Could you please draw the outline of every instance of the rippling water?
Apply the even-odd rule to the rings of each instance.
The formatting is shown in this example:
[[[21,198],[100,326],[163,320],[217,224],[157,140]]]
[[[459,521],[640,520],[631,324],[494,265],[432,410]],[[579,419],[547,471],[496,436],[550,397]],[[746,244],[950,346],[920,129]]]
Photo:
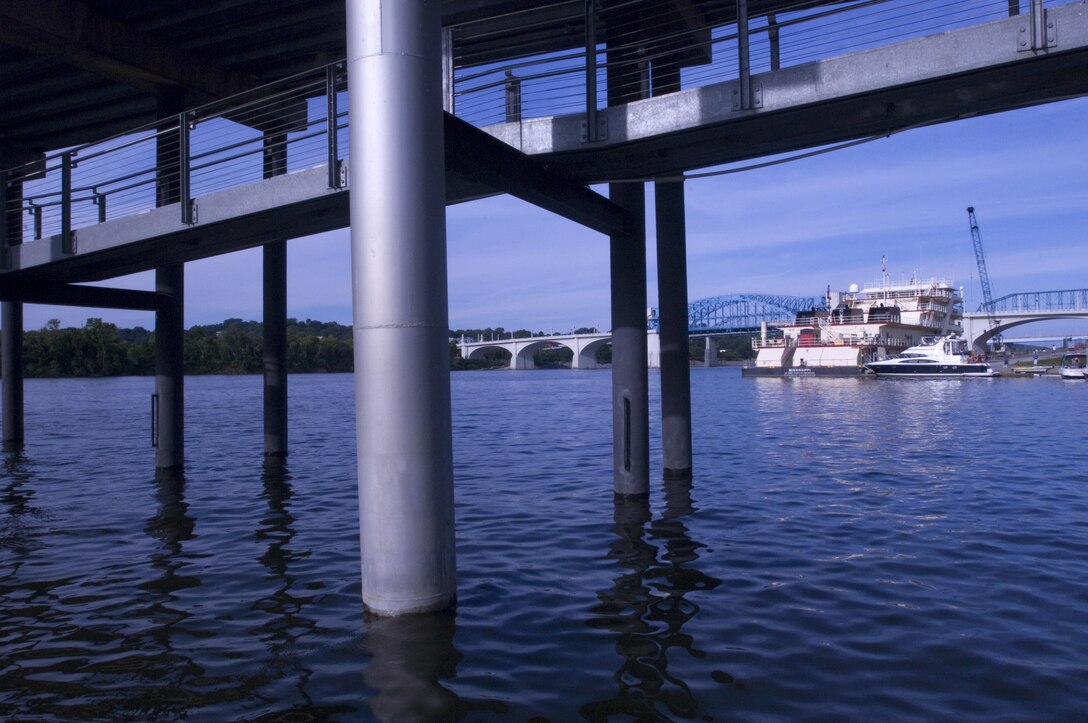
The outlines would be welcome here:
[[[291,456],[284,467],[262,467],[261,384],[258,377],[200,377],[187,379],[188,466],[183,476],[155,476],[148,440],[150,379],[27,381],[27,451],[0,468],[0,716],[10,720],[469,720],[1084,719],[1088,708],[1088,384],[1053,380],[741,379],[736,369],[692,369],[696,477],[692,483],[655,483],[649,504],[613,501],[608,371],[481,372],[453,374],[459,585],[457,613],[396,620],[364,620],[360,602],[351,378],[343,375],[291,377]]]

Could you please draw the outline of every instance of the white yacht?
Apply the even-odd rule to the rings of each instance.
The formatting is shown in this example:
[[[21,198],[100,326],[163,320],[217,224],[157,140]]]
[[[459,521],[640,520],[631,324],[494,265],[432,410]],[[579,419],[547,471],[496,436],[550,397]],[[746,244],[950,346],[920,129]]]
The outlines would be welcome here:
[[[892,282],[884,272],[882,280],[860,288],[853,283],[846,292],[832,292],[828,289],[825,308],[800,311],[792,323],[776,325],[772,331],[764,327],[759,338],[752,340],[757,354],[754,364],[741,370],[744,376],[836,376],[864,374],[868,363],[899,353],[916,344],[924,337],[962,334],[963,301],[962,290],[954,287],[950,280],[935,278],[922,280],[913,275],[909,281]]]
[[[1086,359],[1088,359],[1088,352],[1071,352],[1063,355],[1059,369],[1060,376],[1064,379],[1069,379],[1080,380],[1086,378]]]
[[[923,339],[920,344],[911,347],[902,353],[891,357],[866,364],[868,369],[878,376],[927,377],[990,377],[998,375],[984,360],[971,358],[967,341],[959,336],[948,336]]]

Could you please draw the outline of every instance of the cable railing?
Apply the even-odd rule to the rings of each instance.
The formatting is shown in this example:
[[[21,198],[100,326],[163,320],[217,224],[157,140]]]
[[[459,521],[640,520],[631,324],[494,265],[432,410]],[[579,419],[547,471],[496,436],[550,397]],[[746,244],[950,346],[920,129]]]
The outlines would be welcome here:
[[[595,22],[568,17],[570,48],[486,65],[471,65],[471,48],[460,53],[454,42],[453,100],[457,115],[479,126],[575,113],[590,113],[613,102],[622,102],[741,78],[749,82],[752,75],[1021,14],[1027,17],[1044,12],[1043,0],[846,0],[841,3],[816,3],[804,0],[779,5],[774,13],[749,17],[742,10],[747,1],[737,1],[739,21],[694,23],[690,17],[681,20],[673,3],[629,4],[632,13],[624,15],[622,2],[598,9]],[[750,99],[739,99],[742,110],[759,106],[758,87]],[[1075,0],[1046,0],[1049,7]],[[579,30],[585,43],[577,47]],[[586,0],[587,8],[594,7],[594,0]]]
[[[14,244],[60,236],[62,253],[77,252],[77,229],[175,204],[179,207],[179,222],[186,225],[197,222],[195,198],[310,167],[327,166],[329,188],[341,188],[343,160],[348,152],[346,78],[342,61],[226,99],[178,113],[157,122],[105,140],[56,151],[33,163],[0,171],[0,198],[4,251]]]
[[[746,0],[736,0],[736,14],[720,15],[732,2],[716,4],[720,16],[697,22],[693,17],[677,18],[675,4],[617,0],[602,5],[599,0],[558,0],[550,4],[527,4],[527,13],[543,7],[563,13],[572,37],[547,52],[528,53],[500,62],[465,64],[475,57],[472,44],[488,38],[477,29],[447,28],[446,102],[459,117],[480,126],[562,114],[585,114],[585,142],[598,141],[597,110],[609,105],[682,89],[740,79],[736,110],[759,107],[759,96],[751,80],[752,74],[1008,16],[1015,10],[1033,25],[1044,11],[1042,0],[845,0],[841,3],[801,0],[776,5],[776,13],[748,17]],[[180,224],[196,223],[200,196],[325,164],[330,188],[342,188],[343,161],[348,153],[347,79],[342,60],[233,97],[171,115],[159,121],[95,143],[60,149],[33,163],[0,171],[0,264],[10,265],[10,246],[59,236],[62,253],[76,252],[80,228],[177,204]]]

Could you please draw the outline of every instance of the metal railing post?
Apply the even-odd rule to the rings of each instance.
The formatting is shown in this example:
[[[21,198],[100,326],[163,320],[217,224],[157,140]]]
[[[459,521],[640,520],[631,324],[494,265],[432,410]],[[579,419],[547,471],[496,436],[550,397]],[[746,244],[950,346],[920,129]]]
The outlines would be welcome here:
[[[1031,0],[1030,5],[1031,45],[1032,50],[1042,50],[1047,48],[1047,37],[1045,25],[1045,11],[1043,5],[1043,0]]]
[[[597,126],[597,61],[596,0],[586,0],[585,9],[585,20],[586,108],[586,141],[591,142],[598,141]]]
[[[193,214],[193,207],[191,198],[190,155],[190,115],[184,112],[178,115],[179,135],[179,200],[181,204],[181,219],[183,224],[192,225],[194,221]]]
[[[11,262],[8,241],[8,227],[9,219],[7,193],[7,189],[8,181],[6,172],[0,170],[0,268],[6,270],[10,268]]]
[[[768,36],[770,47],[770,69],[773,71],[780,69],[780,32],[775,12],[768,14]]]
[[[737,15],[738,62],[739,72],[738,80],[739,84],[739,104],[741,110],[747,110],[752,107],[751,98],[749,33],[748,5],[746,0],[736,0]]]
[[[337,75],[339,64],[333,64],[326,67],[327,123],[327,146],[328,188],[333,189],[341,189],[341,182],[338,155],[338,110],[337,87]]]
[[[505,92],[505,121],[508,123],[517,123],[521,121],[521,80],[513,75],[512,71],[506,69]]]
[[[442,39],[443,93],[443,108],[446,113],[455,114],[456,103],[455,98],[454,53],[454,45],[453,28],[445,27],[442,31]]]
[[[72,183],[71,179],[72,161],[72,152],[64,152],[61,158],[61,243],[62,253],[71,254],[75,251],[71,226],[72,222]]]
[[[42,207],[31,204],[28,210],[33,219],[34,231],[33,240],[39,240],[42,238],[43,228]]]
[[[93,198],[93,203],[98,207],[98,223],[105,223],[106,219],[106,195],[96,191]]]

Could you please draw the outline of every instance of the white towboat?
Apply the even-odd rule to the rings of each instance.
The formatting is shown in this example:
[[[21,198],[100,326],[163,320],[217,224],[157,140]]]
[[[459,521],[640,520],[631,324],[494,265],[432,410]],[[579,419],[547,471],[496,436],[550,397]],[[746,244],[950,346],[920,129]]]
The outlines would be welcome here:
[[[963,299],[961,291],[948,280],[933,278],[924,281],[914,276],[908,281],[892,282],[884,272],[882,280],[860,288],[853,283],[846,292],[827,292],[826,307],[798,312],[793,323],[776,324],[773,335],[766,328],[752,344],[757,353],[754,364],[742,370],[742,376],[791,376],[854,375],[865,374],[867,363],[905,351],[925,337],[962,334]]]
[[[955,335],[924,338],[919,345],[910,347],[900,354],[866,364],[867,368],[878,376],[927,377],[990,377],[998,375],[986,362],[970,358],[967,340]]]
[[[1059,369],[1060,376],[1064,379],[1069,379],[1080,380],[1086,378],[1086,359],[1088,359],[1088,352],[1064,353]]]

